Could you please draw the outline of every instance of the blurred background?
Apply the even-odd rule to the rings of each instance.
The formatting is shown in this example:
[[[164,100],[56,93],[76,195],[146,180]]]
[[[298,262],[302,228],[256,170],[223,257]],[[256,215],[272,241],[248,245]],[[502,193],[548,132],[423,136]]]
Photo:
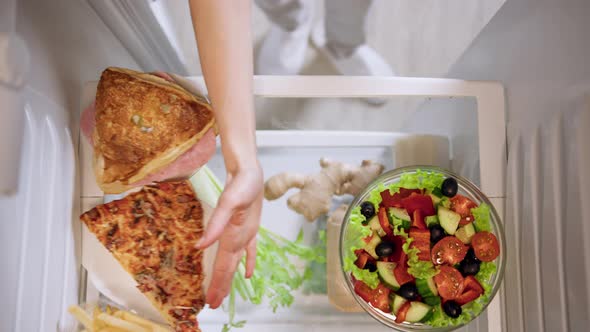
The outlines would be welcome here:
[[[367,44],[379,53],[396,75],[414,77],[444,77],[449,70],[506,0],[405,1],[401,0],[373,0],[365,19]],[[154,0],[150,1],[114,1],[90,0],[90,4],[109,25],[115,35],[121,39],[133,56],[144,69],[165,69],[186,75],[201,75],[201,70],[188,5],[185,1]],[[301,129],[398,130],[407,127],[407,119],[423,102],[418,99],[397,98],[380,105],[372,105],[360,100],[303,99],[287,100],[257,100],[257,121],[259,129]],[[339,75],[338,71],[314,44],[310,35],[300,75]],[[255,59],[260,55],[260,47],[273,25],[266,12],[257,5],[266,1],[257,1],[253,7],[253,31]],[[294,1],[305,7],[300,9],[311,17],[312,34],[322,27],[325,16],[325,2],[321,0]],[[376,116],[382,117],[383,121],[365,121]],[[255,71],[262,72],[259,59]],[[282,74],[271,70],[263,73]],[[134,47],[138,43],[143,43],[145,47]],[[137,33],[141,36],[138,42]]]

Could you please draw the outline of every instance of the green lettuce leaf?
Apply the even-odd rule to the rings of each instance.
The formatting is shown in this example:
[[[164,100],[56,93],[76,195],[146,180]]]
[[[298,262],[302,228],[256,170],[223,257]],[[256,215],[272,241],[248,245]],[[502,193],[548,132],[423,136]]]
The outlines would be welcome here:
[[[487,204],[483,203],[476,208],[471,209],[471,212],[474,217],[474,226],[477,232],[484,231],[491,231],[490,216],[490,208]]]
[[[491,292],[491,286],[489,283],[492,277],[496,272],[497,271],[497,267],[495,263],[493,262],[483,262],[480,264],[480,268],[479,272],[474,276],[483,287],[485,292],[483,293],[489,293],[490,290]]]
[[[392,229],[395,236],[402,236],[403,238],[407,238],[408,236],[407,232],[406,232],[404,226],[403,228],[404,221],[399,218],[398,218],[388,211],[389,220],[391,225],[392,225]]]
[[[467,313],[464,309],[462,313],[458,318],[452,318],[446,315],[443,310],[441,305],[437,305],[433,307],[433,313],[429,319],[425,323],[431,326],[436,327],[442,327],[455,326],[464,324],[468,323],[471,319],[471,315]]]
[[[439,270],[435,269],[434,265],[430,262],[426,261],[421,261],[419,260],[413,261],[411,255],[408,261],[408,269],[408,273],[419,279],[424,279],[432,277],[438,274]]]
[[[363,239],[372,234],[370,228],[363,225],[365,218],[360,211],[360,206],[356,206],[351,212],[345,239],[344,240],[343,245],[348,249],[343,259],[343,267],[346,272],[350,272],[357,280],[361,280],[374,290],[379,285],[379,278],[377,272],[370,272],[369,270],[361,269],[354,264],[357,258],[355,254],[356,250],[364,248],[365,244]]]
[[[482,262],[480,266],[480,270],[475,277],[480,283],[484,289],[484,293],[477,299],[469,303],[462,306],[462,314],[456,318],[451,318],[444,314],[441,305],[433,307],[433,314],[429,320],[426,323],[434,327],[454,326],[468,323],[473,318],[481,313],[486,303],[488,303],[490,298],[492,287],[490,283],[491,277],[497,272],[497,267],[495,263],[491,262]]]
[[[392,226],[394,235],[401,236],[406,239],[405,243],[402,245],[402,249],[408,258],[408,272],[416,278],[426,279],[435,275],[439,272],[430,261],[419,261],[418,255],[420,251],[416,248],[410,248],[410,245],[413,239],[409,237],[403,226],[404,221],[396,217],[392,213],[388,213]]]
[[[428,261],[420,261],[418,257],[420,250],[416,248],[411,248],[410,246],[413,240],[412,238],[407,238],[405,243],[402,246],[402,251],[407,254],[408,260],[408,273],[416,278],[421,279],[426,279],[434,276],[438,274],[439,270],[435,269],[434,265]]]
[[[374,205],[376,212],[379,207],[379,206],[382,201],[381,192],[385,191],[387,189],[383,184],[379,184],[378,187],[370,192],[367,201],[371,202]]]
[[[440,188],[445,177],[442,173],[418,170],[413,173],[405,173],[400,176],[400,181],[397,182],[390,185],[389,188],[392,193],[398,192],[400,188],[413,189],[426,189],[431,192],[436,188]]]

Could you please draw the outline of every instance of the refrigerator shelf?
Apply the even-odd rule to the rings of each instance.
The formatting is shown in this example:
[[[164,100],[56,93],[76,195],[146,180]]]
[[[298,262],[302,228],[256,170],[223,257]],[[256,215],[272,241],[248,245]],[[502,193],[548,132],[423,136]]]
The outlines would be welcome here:
[[[492,200],[499,212],[503,213],[504,195],[504,174],[506,165],[505,142],[504,100],[503,89],[499,84],[488,82],[471,82],[443,79],[354,77],[263,77],[255,77],[254,92],[257,96],[276,98],[314,98],[404,96],[416,96],[440,98],[455,97],[475,97],[477,101],[479,139],[481,188]],[[405,133],[379,132],[309,131],[284,130],[280,131],[257,131],[259,157],[266,177],[282,171],[293,171],[310,173],[319,171],[319,159],[324,157],[355,164],[366,158],[383,163],[389,170],[397,165],[395,150],[396,143],[413,139],[419,136]],[[247,319],[246,331],[282,330],[332,330],[356,327],[371,331],[383,330],[382,326],[363,313],[354,314],[339,312],[329,303],[327,296],[298,294],[292,307],[278,310],[275,314],[265,306],[252,306],[238,301],[237,319]],[[309,238],[317,228],[317,223],[309,223],[286,207],[287,195],[277,201],[265,202],[262,218],[262,225],[288,238],[293,239],[302,227]],[[91,165],[92,159],[92,148],[84,138],[79,137],[79,163],[80,187],[78,204],[81,213],[104,201],[103,194],[95,183]],[[476,331],[502,331],[501,291],[484,314],[464,329]],[[202,328],[206,331],[220,329],[228,315],[221,310],[205,310],[199,315]],[[82,273],[80,285],[80,302],[91,302],[101,296]],[[218,141],[218,151],[208,165],[219,178],[224,180],[225,174]],[[85,84],[82,95],[82,109],[92,102],[96,89],[96,82]],[[204,86],[202,78],[189,78],[196,84]],[[81,241],[80,231],[76,231],[76,242]],[[448,140],[444,137],[429,137],[433,140]]]

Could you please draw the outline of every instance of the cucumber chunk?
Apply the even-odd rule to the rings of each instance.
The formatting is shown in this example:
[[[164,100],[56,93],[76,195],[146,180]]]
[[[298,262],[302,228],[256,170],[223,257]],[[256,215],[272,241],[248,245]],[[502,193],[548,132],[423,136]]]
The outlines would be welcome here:
[[[410,221],[411,219],[408,213],[405,209],[401,208],[391,207],[390,209],[389,207],[389,212],[395,217],[405,221]]]
[[[426,316],[425,316],[419,321],[424,323],[429,321],[432,317],[434,315],[434,311],[435,310],[431,309]],[[437,305],[440,305],[440,298],[437,297],[438,301],[438,303],[430,306],[433,307]]]
[[[407,231],[409,230],[411,226],[411,222],[409,221],[403,220],[402,223],[401,227]]]
[[[420,302],[411,302],[411,304],[406,316],[406,321],[412,323],[416,322],[420,322],[422,320],[428,315],[432,308],[432,307],[424,303]]]
[[[444,207],[448,209],[450,209],[451,205],[451,202],[449,198],[447,197],[443,197],[438,204],[438,207]]]
[[[424,298],[438,296],[438,292],[436,286],[432,277],[431,278],[425,279],[416,279],[416,286],[420,295]]]
[[[441,227],[445,230],[447,234],[454,235],[456,231],[460,221],[461,217],[459,214],[444,207],[439,207],[438,212],[438,218],[440,222]]]
[[[374,216],[369,222],[368,225],[371,230],[375,232],[381,237],[385,236],[387,234],[386,233],[381,226],[379,221],[378,216]]]
[[[378,259],[380,257],[376,254],[375,249],[380,242],[382,241],[377,232],[373,232],[373,236],[369,242],[365,245],[364,250],[371,255],[374,259]]]
[[[459,227],[455,234],[456,237],[461,241],[466,244],[470,244],[472,237],[476,234],[475,229],[472,222],[464,226],[460,227]]]
[[[392,312],[395,316],[399,310],[404,303],[408,301],[404,298],[398,295],[394,295],[392,306]]]
[[[439,220],[437,216],[435,215],[431,215],[433,216],[427,216],[425,219],[425,220],[427,227],[430,227],[434,225],[438,225],[439,224]]]
[[[441,302],[441,300],[439,296],[435,296],[431,297],[427,297],[423,298],[424,303],[425,303],[431,306],[439,305]]]
[[[399,282],[397,280],[394,275],[393,271],[397,264],[393,262],[376,262],[377,271],[383,282],[394,290],[398,290],[400,286]]]
[[[429,196],[431,197],[432,201],[435,206],[439,204],[441,202],[442,198],[432,193],[430,193]]]

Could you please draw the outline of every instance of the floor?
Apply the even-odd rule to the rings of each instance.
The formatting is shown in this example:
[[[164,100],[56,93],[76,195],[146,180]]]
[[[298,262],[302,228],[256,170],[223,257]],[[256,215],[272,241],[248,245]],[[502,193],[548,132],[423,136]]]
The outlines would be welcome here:
[[[376,0],[369,13],[370,18],[367,29],[368,44],[376,49],[393,68],[397,75],[420,77],[442,77],[474,38],[506,0],[458,0],[441,2],[437,0],[412,1],[398,0]],[[403,130],[406,120],[423,101],[419,99],[396,98],[379,107],[371,106],[361,100],[343,99],[328,99],[256,100],[258,129],[376,130],[380,131]],[[168,12],[174,24],[167,27],[169,35],[174,36],[173,43],[188,68],[191,75],[197,75],[201,73],[189,15],[184,2],[160,2],[159,9]],[[310,45],[301,75],[326,75],[337,74],[333,67]],[[269,21],[261,10],[254,6],[253,15],[253,25],[254,45],[256,52],[269,27]],[[315,16],[316,22],[323,14],[323,1],[315,1],[316,9]],[[384,121],[365,121],[379,116]]]

